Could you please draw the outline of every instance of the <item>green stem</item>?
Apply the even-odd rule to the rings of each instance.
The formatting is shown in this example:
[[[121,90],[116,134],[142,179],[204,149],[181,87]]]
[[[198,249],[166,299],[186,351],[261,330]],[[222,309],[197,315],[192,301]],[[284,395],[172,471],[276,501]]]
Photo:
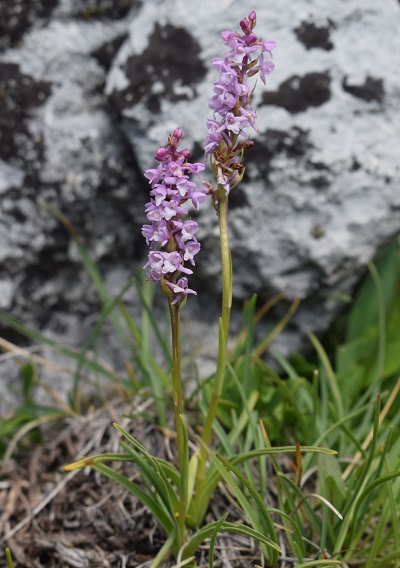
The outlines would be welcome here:
[[[228,198],[223,187],[219,185],[218,192],[219,226],[220,230],[220,247],[222,279],[222,306],[221,317],[222,331],[219,336],[219,355],[216,375],[213,386],[213,390],[202,436],[202,440],[208,445],[210,441],[213,424],[217,411],[219,400],[221,395],[227,360],[227,345],[232,299],[232,278],[231,255],[229,248],[228,225]],[[206,450],[202,446],[201,453],[202,457],[206,458]]]
[[[224,188],[220,186],[218,192],[219,214],[220,240],[221,265],[222,275],[222,320],[225,333],[225,350],[226,352],[232,302],[232,274],[231,255],[229,247],[228,222],[228,197],[225,192]]]
[[[207,414],[202,435],[202,439],[205,444],[201,448],[199,454],[199,464],[197,476],[196,500],[199,505],[202,500],[202,494],[205,480],[207,451],[205,445],[209,445],[213,426],[217,411],[223,385],[227,363],[227,345],[232,299],[232,273],[231,254],[229,248],[228,225],[228,197],[223,187],[219,185],[217,195],[218,205],[220,236],[220,247],[222,279],[222,306],[219,330],[219,347],[217,368]],[[205,509],[202,505],[201,510]],[[201,522],[200,518],[197,522]]]
[[[178,453],[179,469],[181,476],[185,474],[185,465],[189,458],[186,456],[187,448],[182,422],[183,418],[183,401],[181,385],[181,360],[180,337],[180,306],[176,304],[172,304],[169,299],[169,306],[171,322],[172,342],[172,356],[173,360],[172,375],[173,403],[174,405]],[[180,541],[182,546],[185,539],[185,521],[187,505],[187,491],[180,491],[179,502],[178,520]],[[181,484],[181,488],[185,486]]]

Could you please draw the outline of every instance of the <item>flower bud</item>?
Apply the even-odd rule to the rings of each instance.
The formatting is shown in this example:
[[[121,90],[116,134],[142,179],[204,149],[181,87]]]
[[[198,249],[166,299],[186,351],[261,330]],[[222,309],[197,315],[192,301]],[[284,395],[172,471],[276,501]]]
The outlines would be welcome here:
[[[178,139],[179,140],[182,136],[182,131],[180,127],[178,127],[174,130],[173,134],[174,138]]]
[[[167,149],[162,147],[160,147],[157,151],[154,157],[155,157],[156,160],[161,162],[165,160],[167,155]]]
[[[256,23],[256,13],[254,10],[249,14],[248,19],[250,21],[251,29],[253,29],[255,27]]]

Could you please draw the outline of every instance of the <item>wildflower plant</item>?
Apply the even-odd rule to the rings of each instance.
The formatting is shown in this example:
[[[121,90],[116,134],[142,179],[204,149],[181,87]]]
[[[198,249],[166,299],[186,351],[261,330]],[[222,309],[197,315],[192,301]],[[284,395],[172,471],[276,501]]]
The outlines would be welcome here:
[[[114,425],[126,440],[120,442],[126,453],[102,454],[83,459],[66,467],[67,470],[89,466],[116,481],[135,495],[155,516],[166,535],[165,543],[155,557],[150,567],[157,568],[171,552],[185,566],[205,539],[210,539],[213,548],[218,531],[238,533],[259,541],[263,554],[270,566],[276,566],[281,550],[271,513],[279,516],[291,542],[295,539],[299,560],[304,556],[304,545],[299,528],[286,511],[267,507],[263,495],[238,468],[253,458],[260,459],[260,477],[266,478],[264,457],[278,453],[296,453],[299,460],[300,452],[332,454],[336,452],[322,448],[285,446],[272,448],[265,432],[259,429],[252,412],[256,400],[244,400],[244,409],[232,431],[226,434],[216,419],[225,375],[228,367],[227,346],[232,298],[232,267],[228,233],[228,204],[230,193],[243,178],[245,167],[243,163],[245,151],[253,145],[250,135],[257,131],[256,116],[251,101],[257,75],[265,84],[266,76],[275,69],[270,57],[275,41],[262,41],[255,36],[256,14],[253,10],[240,24],[241,32],[222,31],[222,38],[229,51],[224,57],[212,60],[219,75],[214,84],[214,93],[209,104],[214,115],[207,122],[208,133],[204,146],[216,183],[201,181],[200,174],[205,168],[204,163],[190,163],[190,151],[177,149],[183,134],[179,127],[169,136],[167,145],[158,149],[155,155],[158,166],[144,171],[150,185],[150,200],[146,207],[148,223],[143,226],[142,233],[150,249],[145,267],[148,282],[157,282],[168,301],[171,322],[172,350],[172,387],[178,456],[177,465],[151,455],[149,451],[120,426]],[[197,209],[210,195],[219,221],[222,283],[222,312],[219,321],[219,345],[217,366],[210,399],[202,401],[205,416],[201,436],[196,438],[197,450],[190,454],[181,380],[180,311],[190,295],[196,295],[189,282],[200,246],[196,236],[199,225],[188,215],[188,205]],[[226,483],[249,521],[248,525],[228,522],[225,515],[218,521],[204,524],[204,519],[216,487],[222,481]],[[135,463],[142,477],[142,486],[106,465],[108,461],[130,461]],[[234,445],[248,424],[253,443],[243,445],[237,450]],[[215,454],[211,448],[212,431],[217,433],[220,451],[226,455]],[[340,562],[320,560],[318,566],[331,565]]]
[[[215,58],[212,63],[219,73],[219,77],[214,83],[214,93],[208,105],[213,111],[213,118],[207,120],[208,133],[205,143],[205,155],[210,158],[211,169],[217,181],[217,187],[208,184],[219,219],[222,281],[222,307],[220,324],[218,365],[203,435],[203,442],[209,443],[220,396],[226,367],[226,354],[232,298],[232,269],[228,230],[228,202],[230,191],[242,180],[245,170],[243,163],[244,151],[254,145],[250,138],[250,130],[257,131],[256,122],[256,115],[250,103],[254,87],[249,84],[249,79],[259,74],[264,84],[266,75],[273,71],[274,65],[271,60],[264,61],[264,54],[271,56],[271,51],[276,45],[275,41],[260,41],[253,31],[256,25],[256,14],[253,10],[246,19],[239,21],[243,33],[224,31],[221,35],[229,51],[224,58]],[[201,457],[205,458],[204,449]]]

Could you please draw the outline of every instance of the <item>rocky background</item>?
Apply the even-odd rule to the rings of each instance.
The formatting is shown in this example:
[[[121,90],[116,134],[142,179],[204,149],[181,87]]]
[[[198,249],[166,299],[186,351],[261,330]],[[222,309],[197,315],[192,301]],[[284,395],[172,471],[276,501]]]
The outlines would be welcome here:
[[[144,263],[146,251],[139,229],[144,220],[143,204],[148,200],[148,186],[140,172],[152,164],[154,151],[178,124],[183,129],[185,143],[197,159],[203,159],[201,145],[206,133],[205,120],[210,114],[207,104],[216,75],[209,60],[226,52],[218,32],[238,28],[238,22],[254,8],[258,14],[257,35],[279,42],[274,54],[276,69],[264,85],[258,84],[254,101],[258,110],[260,131],[254,149],[248,152],[246,179],[232,194],[230,220],[235,279],[234,306],[237,313],[243,301],[256,291],[262,303],[278,291],[304,300],[287,333],[276,342],[286,352],[300,344],[307,330],[323,331],[344,304],[334,299],[337,292],[351,294],[370,260],[400,231],[400,171],[399,148],[400,118],[400,2],[367,0],[293,0],[243,2],[238,0],[67,0],[0,0],[0,308],[61,341],[80,346],[99,314],[99,300],[64,227],[47,211],[45,204],[53,205],[67,217],[81,235],[104,274],[111,294],[119,291],[128,277]],[[210,204],[199,213],[203,248],[192,284],[200,296],[191,299],[184,311],[194,313],[199,324],[194,333],[210,339],[201,341],[204,354],[213,354],[214,335],[219,289],[218,235],[215,217]],[[117,358],[112,338],[106,339],[103,353]],[[3,337],[20,341],[10,330],[0,328]],[[288,307],[282,303],[275,316]]]

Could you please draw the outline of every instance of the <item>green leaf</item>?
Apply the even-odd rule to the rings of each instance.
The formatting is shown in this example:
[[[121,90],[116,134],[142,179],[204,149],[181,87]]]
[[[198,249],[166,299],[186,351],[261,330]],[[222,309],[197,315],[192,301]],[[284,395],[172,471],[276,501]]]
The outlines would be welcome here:
[[[33,387],[37,381],[37,368],[33,363],[29,362],[24,364],[21,368],[21,374],[23,381],[23,386],[22,393],[26,404],[32,403],[32,393]]]
[[[346,486],[342,478],[342,472],[337,460],[334,456],[325,454],[319,454],[318,458],[319,470],[318,472],[320,479],[324,479],[329,497],[330,502],[338,509],[340,509],[345,498],[346,494]]]
[[[143,290],[139,283],[138,279],[136,279],[136,289],[139,295],[141,302],[142,307],[155,334],[158,343],[161,348],[165,358],[167,366],[170,367],[172,366],[172,358],[170,350],[169,345],[165,340],[156,319],[152,305],[151,298],[152,300],[152,289],[149,291],[143,292]],[[147,287],[151,287],[150,283]]]
[[[378,321],[379,305],[376,293],[376,285],[371,274],[366,276],[361,288],[358,292],[349,315],[347,330],[347,341],[351,341],[363,336],[365,331],[371,327],[375,326]],[[381,280],[382,292],[384,300],[385,310],[391,304],[400,274],[400,249],[398,241],[394,241],[387,250],[376,263],[376,268]]]
[[[185,559],[195,554],[202,542],[211,537],[215,530],[215,527],[219,524],[218,520],[203,527],[196,532],[192,536],[186,544],[183,551],[182,558]],[[245,525],[238,525],[231,523],[225,521],[221,526],[219,532],[224,532],[238,534],[257,540],[261,545],[272,546],[274,545],[269,538],[264,535],[263,533]]]
[[[282,446],[280,447],[275,447],[261,448],[238,454],[230,458],[229,461],[232,465],[239,465],[248,460],[262,456],[272,456],[277,454],[296,453],[297,449],[295,446]],[[219,481],[219,477],[218,472],[213,471],[211,475],[207,476],[207,481],[206,486],[204,489],[204,493],[206,494],[213,491]],[[300,451],[303,453],[323,453],[335,455],[338,452],[325,448],[320,448],[312,446],[300,446]]]
[[[330,362],[326,353],[321,344],[314,334],[310,333],[308,335],[319,356],[326,374],[327,379],[330,392],[334,401],[338,414],[339,419],[343,418],[344,414],[343,402],[342,397],[338,383],[337,378],[333,370]]]
[[[158,503],[156,499],[145,492],[136,484],[118,472],[103,464],[98,463],[98,464],[90,466],[91,467],[119,484],[126,489],[147,507],[151,511],[168,536],[174,529],[176,520],[170,517],[162,506]]]
[[[253,505],[244,494],[232,477],[225,468],[228,467],[221,456],[215,456],[199,437],[198,439],[201,445],[206,448],[208,455],[219,471],[220,475],[230,488],[241,507],[249,519],[252,526],[258,532],[265,534],[266,531],[270,533],[272,537],[268,537],[268,548],[264,549],[264,553],[273,565],[277,562],[277,552],[280,552],[280,548],[277,543],[277,539],[274,527],[268,512],[263,503],[260,515],[255,509]],[[257,500],[257,504],[262,501],[254,486],[250,491],[253,497]],[[233,467],[230,463],[229,467]],[[234,468],[236,476],[236,468]],[[243,482],[242,478],[239,479]]]
[[[295,568],[311,568],[313,567],[318,568],[326,566],[338,566],[343,565],[342,561],[338,560],[312,560],[314,561],[310,561],[295,565]]]
[[[226,512],[222,517],[216,524],[213,532],[211,536],[209,550],[209,568],[214,568],[214,549],[218,533],[221,529],[226,520],[230,512]]]
[[[376,401],[373,434],[367,459],[361,473],[352,489],[352,493],[347,501],[346,506],[343,511],[344,521],[335,542],[335,552],[339,554],[347,537],[350,542],[356,523],[357,525],[357,509],[361,503],[360,498],[363,494],[363,488],[369,474],[375,454],[379,427],[380,403],[380,397],[378,394]]]
[[[395,560],[400,559],[400,550],[396,550],[388,554],[377,563],[374,568],[387,568],[393,560]]]
[[[137,449],[144,455],[144,459],[132,448],[121,442],[123,446],[129,453],[137,464],[145,480],[147,477],[154,487],[158,496],[163,502],[170,515],[174,517],[179,508],[179,502],[172,486],[158,460],[149,453],[144,446],[134,439],[131,435],[118,425],[114,423],[114,427],[123,434],[126,439]],[[150,493],[153,489],[149,487]],[[179,478],[179,485],[182,483]]]

